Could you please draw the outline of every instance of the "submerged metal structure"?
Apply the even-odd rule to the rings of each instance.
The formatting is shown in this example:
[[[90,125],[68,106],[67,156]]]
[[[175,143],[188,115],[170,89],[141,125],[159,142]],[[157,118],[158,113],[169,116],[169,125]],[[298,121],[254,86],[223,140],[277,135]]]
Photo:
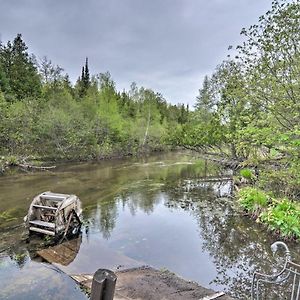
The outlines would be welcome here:
[[[300,265],[293,262],[291,256],[288,246],[284,242],[278,241],[271,245],[271,248],[274,253],[278,250],[279,247],[283,247],[285,254],[285,261],[283,267],[279,272],[272,275],[263,274],[258,272],[254,272],[252,281],[251,294],[251,299],[254,300],[275,299],[273,295],[272,298],[266,298],[263,294],[265,285],[271,286],[272,291],[276,290],[276,286],[284,286],[284,299],[295,300],[300,300]],[[278,299],[283,299],[280,295]]]

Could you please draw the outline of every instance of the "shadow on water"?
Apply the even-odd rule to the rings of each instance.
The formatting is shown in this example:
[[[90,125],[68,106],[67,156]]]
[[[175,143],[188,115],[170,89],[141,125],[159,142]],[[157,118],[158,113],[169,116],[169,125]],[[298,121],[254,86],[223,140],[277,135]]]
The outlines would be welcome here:
[[[229,172],[221,169],[217,166],[184,154],[173,153],[140,160],[123,160],[104,162],[97,164],[81,164],[60,166],[55,172],[9,176],[1,178],[0,185],[1,192],[0,205],[11,219],[5,221],[3,217],[0,225],[1,251],[0,262],[0,296],[4,299],[18,299],[10,287],[17,285],[22,292],[30,284],[31,299],[50,299],[54,296],[59,299],[84,299],[85,295],[65,275],[58,272],[54,266],[37,263],[30,258],[35,253],[31,243],[27,246],[22,240],[24,230],[18,225],[25,214],[33,196],[45,190],[77,194],[83,202],[85,227],[83,231],[81,245],[75,259],[62,269],[67,273],[94,272],[98,268],[104,266],[114,268],[127,263],[132,265],[136,261],[151,265],[159,269],[167,268],[181,276],[217,290],[225,290],[238,299],[248,299],[250,294],[250,281],[254,268],[266,273],[273,273],[278,262],[272,256],[270,245],[276,240],[254,222],[241,216],[235,207],[231,194],[232,184]],[[55,295],[52,287],[57,286],[59,281],[59,286],[66,286],[67,298],[60,298],[59,294]],[[295,259],[300,261],[299,251],[293,243],[290,247]],[[39,293],[34,292],[38,286]]]
[[[72,279],[55,267],[49,264],[34,260],[33,253],[19,244],[17,247],[13,247],[7,251],[0,253],[0,299],[17,300],[30,299],[34,300],[47,299],[57,299],[61,300],[70,299],[81,300],[88,299],[84,292],[75,283]]]

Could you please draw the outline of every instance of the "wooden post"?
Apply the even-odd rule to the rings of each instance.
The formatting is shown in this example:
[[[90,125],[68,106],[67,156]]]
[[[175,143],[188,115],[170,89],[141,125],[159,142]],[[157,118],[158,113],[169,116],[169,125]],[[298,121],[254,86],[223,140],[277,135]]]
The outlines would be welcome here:
[[[117,277],[114,272],[104,269],[100,269],[95,272],[95,273],[93,277],[91,293],[91,300],[113,300],[115,289],[115,288]]]

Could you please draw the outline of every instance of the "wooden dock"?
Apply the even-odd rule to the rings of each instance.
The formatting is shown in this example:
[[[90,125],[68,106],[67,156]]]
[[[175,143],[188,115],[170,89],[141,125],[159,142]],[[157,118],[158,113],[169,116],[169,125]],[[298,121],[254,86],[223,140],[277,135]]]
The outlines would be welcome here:
[[[117,282],[114,300],[153,300],[159,299],[168,300],[232,300],[222,292],[218,292],[202,287],[196,283],[191,281],[187,281],[168,271],[163,271],[157,270],[148,266],[141,266],[141,263],[113,251],[109,248],[110,254],[105,249],[102,255],[98,255],[99,260],[93,260],[96,258],[85,257],[87,265],[92,264],[96,268],[109,268],[105,263],[105,254],[109,255],[109,262],[115,262],[111,265],[117,266],[118,263],[124,267],[130,265],[130,267],[122,270],[118,267],[110,269],[116,273],[117,277]],[[38,251],[38,255],[48,262],[53,264],[72,278],[79,284],[90,290],[91,288],[94,271],[90,273],[83,272],[79,269],[80,272],[72,272],[72,270],[78,270],[78,266],[83,264],[76,265],[75,259],[78,252],[81,240],[74,240]]]

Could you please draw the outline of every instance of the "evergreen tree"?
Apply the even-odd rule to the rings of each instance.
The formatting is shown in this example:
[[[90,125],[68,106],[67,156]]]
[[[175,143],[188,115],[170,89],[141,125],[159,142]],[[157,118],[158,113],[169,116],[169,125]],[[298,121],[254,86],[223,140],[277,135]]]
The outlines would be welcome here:
[[[181,104],[180,107],[180,113],[178,119],[178,123],[181,124],[185,124],[188,120],[188,109],[189,108],[185,109],[185,105],[183,104]]]
[[[8,80],[4,71],[4,69],[1,64],[0,62],[0,92],[1,90],[4,94],[5,93],[9,92],[10,88],[9,89],[9,84]]]
[[[91,85],[88,63],[88,58],[86,58],[85,66],[82,67],[81,77],[79,77],[76,83],[76,88],[78,89],[79,97],[82,97],[86,95],[87,91]]]
[[[84,69],[84,77],[82,78],[84,86],[86,90],[89,88],[90,84],[90,78],[88,64],[88,58],[86,58],[86,61]]]
[[[11,45],[9,41],[6,46],[2,46],[0,49],[0,62],[3,66],[5,75],[9,82],[10,87],[11,91],[15,96],[19,100],[31,96],[39,96],[41,92],[41,82],[40,77],[37,71],[36,64],[34,57],[29,55],[27,51],[28,48],[23,40],[21,34],[18,34]]]
[[[84,82],[85,72],[84,65],[82,68],[81,76],[80,80],[83,82]]]
[[[73,94],[73,89],[72,84],[69,78],[69,76],[67,73],[63,78],[63,84],[64,88],[68,90],[71,93],[69,94]]]

